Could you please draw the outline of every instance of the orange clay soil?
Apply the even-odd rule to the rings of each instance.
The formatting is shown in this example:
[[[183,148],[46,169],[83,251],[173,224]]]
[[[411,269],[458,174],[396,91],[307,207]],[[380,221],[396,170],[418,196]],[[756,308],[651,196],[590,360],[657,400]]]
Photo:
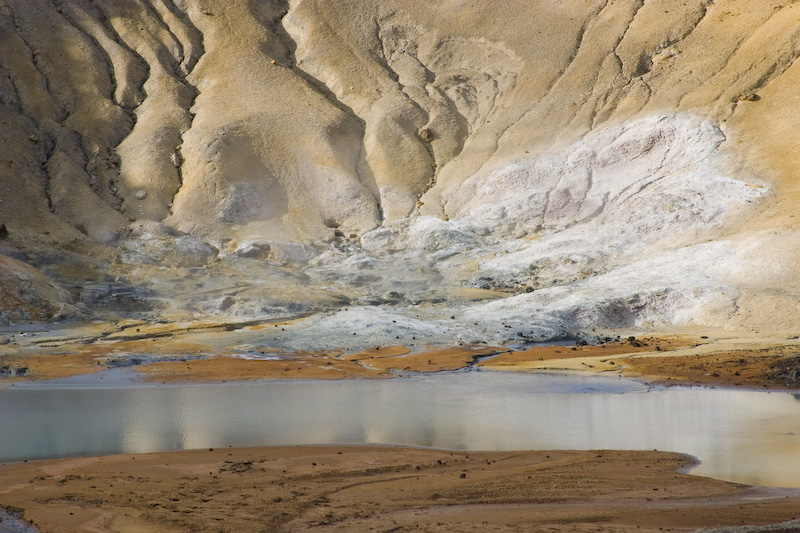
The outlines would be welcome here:
[[[623,375],[644,378],[649,381],[664,384],[687,384],[779,389],[800,389],[800,347],[793,345],[751,350],[739,350],[674,357],[630,357],[621,362],[624,366]]]
[[[796,518],[800,503],[800,490],[749,487],[677,472],[691,462],[687,457],[663,452],[557,451],[471,453],[402,448],[329,446],[224,449],[41,461],[0,466],[0,499],[4,506],[24,510],[24,517],[44,532],[85,531],[166,532],[318,531],[322,532],[415,531],[441,532],[542,531],[687,531],[702,527],[778,523]]]
[[[388,372],[365,368],[352,361],[341,360],[334,357],[320,354],[292,354],[280,360],[252,360],[226,356],[217,356],[206,359],[180,361],[158,362],[140,366],[136,368],[149,380],[168,382],[209,381],[232,381],[258,379],[292,378],[299,379],[329,379],[391,377]]]
[[[428,347],[419,352],[411,354],[407,348],[396,346],[390,346],[385,348],[373,349],[346,357],[348,359],[358,361],[364,367],[385,370],[396,370],[424,372],[461,369],[471,365],[481,356],[494,354],[505,349],[495,347],[477,346]]]
[[[209,353],[207,345],[183,340],[171,340],[149,338],[136,340],[103,341],[90,344],[63,344],[56,347],[29,348],[15,352],[0,353],[0,367],[6,366],[15,371],[26,370],[23,376],[7,379],[7,381],[32,380],[46,380],[94,373],[105,370],[128,357],[138,354],[150,354],[173,358],[195,357],[199,354]]]
[[[630,340],[608,342],[602,345],[538,346],[519,351],[502,353],[496,356],[479,362],[477,366],[484,369],[514,371],[550,371],[554,370],[585,371],[596,373],[610,372],[619,374],[624,372],[624,366],[620,366],[620,360],[628,360],[640,354],[656,354],[700,346],[697,340],[690,337],[672,336],[639,338],[629,337]],[[671,356],[663,359],[669,360]]]
[[[490,346],[379,346],[357,353],[324,352],[274,353],[248,345],[260,329],[292,326],[292,322],[270,323],[218,323],[205,321],[156,324],[128,321],[115,323],[93,324],[38,336],[14,336],[8,344],[0,345],[0,384],[23,380],[43,380],[97,372],[114,366],[131,365],[147,380],[168,382],[223,381],[290,378],[301,379],[383,378],[392,376],[395,371],[435,372],[475,366],[483,369],[529,371],[565,370],[616,374],[659,382],[792,389],[800,388],[800,340],[716,339],[687,335],[637,337],[598,345],[538,346],[519,351]]]
[[[485,362],[482,366],[490,366],[498,369],[505,365],[511,366],[523,362],[546,361],[590,357],[610,357],[615,355],[659,351],[669,351],[698,344],[696,339],[676,336],[666,336],[662,337],[649,337],[639,338],[631,337],[631,340],[607,342],[601,345],[581,345],[561,346],[557,345],[545,346],[535,346],[525,350],[503,353]]]
[[[496,370],[537,371],[559,370],[610,373],[641,379],[660,384],[673,384],[782,389],[800,390],[800,346],[793,339],[791,344],[781,344],[765,347],[743,344],[735,350],[722,341],[718,347],[712,340],[676,337],[644,337],[631,342],[626,341],[609,343],[601,346],[541,346],[522,351],[501,354],[496,357],[477,363],[480,368]]]
[[[258,359],[252,360],[229,356],[217,356],[205,359],[159,362],[137,366],[137,370],[151,380],[170,381],[206,381],[289,378],[304,379],[332,379],[390,377],[394,371],[436,372],[446,370],[455,370],[469,366],[480,356],[497,352],[498,348],[482,346],[429,347],[420,352],[410,354],[410,349],[402,346],[389,346],[375,348],[354,354],[339,357],[338,353],[306,353],[282,354],[280,360]],[[262,355],[269,357],[269,352]]]

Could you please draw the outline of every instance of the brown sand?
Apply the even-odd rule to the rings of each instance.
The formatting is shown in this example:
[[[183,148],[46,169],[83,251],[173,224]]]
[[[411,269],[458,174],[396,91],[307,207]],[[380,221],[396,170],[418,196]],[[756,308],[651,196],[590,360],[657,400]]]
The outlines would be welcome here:
[[[626,341],[610,343],[600,346],[541,346],[522,351],[506,353],[477,364],[486,369],[516,371],[545,371],[559,370],[617,374],[663,385],[697,385],[795,390],[800,389],[800,347],[794,338],[788,344],[765,340],[764,345],[740,340],[732,343],[728,340],[670,336],[666,337],[648,337],[631,342]]]
[[[671,336],[637,338],[632,336],[629,340],[609,342],[599,345],[587,345],[560,346],[556,345],[546,346],[535,346],[525,350],[503,353],[482,365],[500,369],[504,365],[513,365],[517,363],[541,360],[545,361],[577,358],[582,357],[608,357],[616,355],[658,351],[670,351],[689,346],[694,346],[699,342],[695,339],[689,337]]]
[[[800,507],[800,491],[753,488],[676,472],[691,461],[683,456],[659,452],[515,452],[471,453],[421,449],[335,446],[225,449],[43,461],[0,466],[0,499],[5,505],[25,509],[25,516],[44,532],[82,531],[164,532],[169,531],[406,531],[657,531],[663,528],[679,532],[708,526],[776,523],[796,518]]]
[[[797,346],[780,346],[762,349],[727,351],[709,354],[671,357],[630,357],[623,362],[624,366],[623,375],[644,378],[651,382],[662,384],[685,384],[798,390],[800,386],[800,351]]]
[[[394,345],[390,346],[379,346],[353,354],[344,356],[343,359],[350,360],[363,360],[387,357],[394,357],[410,353],[410,349],[401,345]]]
[[[457,370],[471,365],[482,356],[493,354],[503,350],[502,348],[482,346],[456,346],[452,347],[429,347],[420,352],[410,354],[408,349],[401,347],[390,347],[365,351],[347,358],[357,361],[366,367],[384,370],[397,370],[423,372],[433,372],[447,370]]]
[[[138,368],[149,380],[176,382],[201,381],[235,381],[255,379],[295,378],[300,379],[334,379],[376,377],[391,377],[389,373],[360,366],[352,361],[346,361],[324,355],[295,354],[280,360],[251,360],[227,356],[216,356],[211,358],[186,361],[178,361],[160,362],[144,365]]]

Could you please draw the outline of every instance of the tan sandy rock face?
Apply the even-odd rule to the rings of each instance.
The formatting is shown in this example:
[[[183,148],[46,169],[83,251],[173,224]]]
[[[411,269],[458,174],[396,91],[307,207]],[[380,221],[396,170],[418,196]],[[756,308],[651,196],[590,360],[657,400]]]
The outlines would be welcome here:
[[[800,6],[790,1],[600,1],[326,1],[118,0],[90,1],[0,0],[0,258],[0,320],[109,316],[149,319],[311,317],[289,331],[269,331],[258,343],[291,349],[364,348],[381,344],[460,341],[466,344],[512,344],[614,328],[662,330],[690,325],[721,329],[793,333],[798,324],[797,225],[793,211],[798,163],[797,66]]]
[[[39,271],[27,264],[7,256],[0,255],[0,314],[0,319],[7,320],[55,320],[80,317],[81,311],[72,304],[72,300],[68,292],[57,286]]]

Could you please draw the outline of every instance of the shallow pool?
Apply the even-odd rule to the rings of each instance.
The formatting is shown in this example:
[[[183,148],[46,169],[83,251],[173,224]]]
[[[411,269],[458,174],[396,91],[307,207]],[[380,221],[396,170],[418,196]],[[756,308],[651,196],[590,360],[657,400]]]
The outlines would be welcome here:
[[[650,389],[635,381],[614,378],[558,374],[529,374],[480,371],[443,373],[388,380],[308,381],[277,381],[253,383],[176,386],[144,386],[118,379],[133,372],[117,370],[103,376],[18,385],[0,390],[0,461],[235,446],[347,443],[385,443],[472,450],[575,449],[659,449],[696,455],[703,462],[693,473],[744,483],[800,487],[800,394],[697,388]]]

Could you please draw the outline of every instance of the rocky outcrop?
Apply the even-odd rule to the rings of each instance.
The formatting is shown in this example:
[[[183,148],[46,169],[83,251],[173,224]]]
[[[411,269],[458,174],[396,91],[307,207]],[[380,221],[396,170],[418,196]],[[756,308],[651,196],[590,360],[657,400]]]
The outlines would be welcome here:
[[[20,261],[4,255],[0,255],[0,324],[6,324],[10,321],[25,320],[61,320],[82,317],[81,311],[73,305],[73,301],[68,292],[57,286],[38,270]]]
[[[464,308],[464,316],[492,316],[481,336],[488,337],[505,315],[515,314],[531,335],[537,320],[549,336],[591,327],[671,327],[677,324],[781,330],[795,328],[800,292],[794,273],[798,227],[792,212],[800,163],[797,104],[800,9],[794,2],[674,1],[449,1],[195,0],[0,0],[0,222],[8,229],[2,239],[49,275],[74,287],[96,283],[98,275],[48,267],[48,249],[83,255],[103,279],[143,286],[160,304],[143,308],[199,313],[269,314],[270,309],[311,311],[362,304],[402,307],[409,304]],[[502,298],[478,305],[472,298]],[[476,288],[469,299],[454,295]]]

